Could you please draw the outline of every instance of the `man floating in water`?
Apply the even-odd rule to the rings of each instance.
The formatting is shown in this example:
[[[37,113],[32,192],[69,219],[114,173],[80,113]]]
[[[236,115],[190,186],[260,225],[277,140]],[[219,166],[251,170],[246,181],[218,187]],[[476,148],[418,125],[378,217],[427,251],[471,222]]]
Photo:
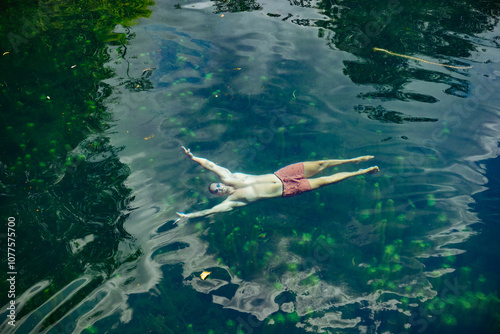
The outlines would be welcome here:
[[[375,166],[353,172],[343,172],[316,178],[310,178],[327,168],[348,163],[357,163],[370,160],[374,156],[365,156],[344,160],[326,160],[302,162],[293,164],[282,168],[272,174],[258,175],[249,175],[241,173],[233,173],[204,158],[196,157],[182,145],[182,148],[188,157],[206,169],[213,172],[220,178],[221,182],[209,184],[209,191],[218,197],[228,196],[223,202],[209,209],[187,214],[183,213],[176,213],[182,218],[193,218],[205,216],[220,212],[226,212],[238,207],[243,206],[261,199],[277,197],[292,197],[308,191],[314,190],[327,185],[336,183],[354,176],[366,174],[373,174],[378,172],[379,168]]]

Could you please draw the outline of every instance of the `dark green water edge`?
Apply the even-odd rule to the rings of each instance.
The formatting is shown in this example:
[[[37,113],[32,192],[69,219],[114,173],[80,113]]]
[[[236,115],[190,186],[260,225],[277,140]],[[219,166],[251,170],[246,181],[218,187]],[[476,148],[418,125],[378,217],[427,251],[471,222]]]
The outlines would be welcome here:
[[[2,223],[10,216],[17,218],[16,269],[19,275],[16,281],[17,296],[40,282],[42,291],[26,301],[16,319],[22,318],[52,297],[70,282],[84,274],[90,275],[91,281],[44,322],[42,329],[64,314],[113,273],[117,267],[136,258],[142,253],[133,242],[133,237],[123,229],[132,193],[124,184],[129,174],[129,168],[120,162],[116,154],[120,149],[109,145],[109,138],[102,132],[109,128],[113,117],[102,104],[112,89],[101,81],[114,75],[104,64],[109,60],[105,46],[127,43],[124,35],[110,33],[117,24],[130,25],[138,18],[149,16],[152,2],[131,0],[127,2],[71,1],[3,1],[1,5],[0,47],[4,55],[0,61],[1,85],[0,144],[1,160],[0,200]],[[95,247],[83,249],[84,237],[90,234],[96,235]],[[6,270],[1,270],[1,292],[7,291]],[[2,255],[2,268],[7,268],[6,260]],[[2,306],[8,297],[2,292]]]
[[[107,47],[121,46],[123,51],[134,37],[134,33],[111,33],[117,24],[129,28],[137,18],[150,16],[150,2],[48,2],[42,5],[29,1],[1,3],[0,46],[4,55],[0,64],[1,82],[0,201],[2,222],[15,215],[22,237],[16,241],[16,267],[19,275],[15,285],[19,295],[38,286],[17,316],[20,320],[66,288],[81,276],[83,288],[60,304],[53,299],[55,312],[44,320],[39,330],[49,328],[115,274],[118,267],[133,265],[144,253],[134,237],[122,227],[132,211],[133,190],[125,184],[131,169],[118,158],[124,148],[111,145],[107,134],[116,120],[105,104],[115,88],[103,82],[116,74],[104,65],[111,60]],[[312,265],[293,261],[275,266],[266,278],[280,291],[279,278],[286,273],[308,273],[297,284],[313,288],[321,281],[334,282],[340,277],[354,287],[372,279],[373,285],[358,290],[370,294],[382,289],[400,297],[399,301],[408,305],[421,298],[420,308],[413,316],[413,332],[468,332],[479,329],[486,334],[500,330],[499,272],[493,260],[498,258],[497,227],[486,223],[498,221],[498,180],[492,172],[487,175],[490,190],[478,194],[475,209],[484,225],[465,226],[465,232],[473,235],[469,244],[459,247],[467,253],[443,255],[438,259],[427,259],[425,265],[435,269],[435,277],[429,277],[433,289],[442,294],[425,300],[427,287],[400,284],[403,278],[410,280],[422,267],[401,264],[403,258],[413,258],[432,253],[438,245],[427,239],[409,238],[406,233],[421,235],[421,225],[431,219],[435,228],[446,227],[451,217],[436,206],[435,194],[391,199],[380,193],[384,180],[377,183],[361,178],[354,189],[342,188],[349,197],[362,199],[342,201],[342,205],[363,208],[355,212],[356,224],[352,229],[369,229],[376,240],[368,244],[342,241],[344,226],[313,226],[304,223],[309,210],[298,205],[289,214],[297,219],[283,226],[273,216],[274,203],[260,206],[261,215],[250,219],[247,208],[219,218],[219,223],[199,238],[208,243],[210,253],[239,277],[249,280],[277,260],[279,240],[287,239],[298,256],[310,258],[320,249],[335,250],[317,273]],[[467,59],[475,45],[443,33],[419,34],[418,13],[447,9],[447,15],[441,15],[440,27],[453,27],[456,32],[472,35],[493,29],[498,22],[498,6],[492,2],[409,2],[394,16],[383,34],[364,39],[366,22],[373,17],[371,11],[386,8],[388,3],[370,2],[369,6],[355,1],[341,4],[352,9],[345,12],[331,2],[314,3],[315,7],[330,18],[343,18],[334,22],[296,19],[295,24],[319,27],[319,35],[334,47],[360,57],[366,61],[345,61],[344,73],[353,83],[377,87],[359,99],[390,99],[436,104],[431,95],[405,92],[404,86],[414,78],[449,84],[448,95],[465,98],[471,89],[469,80],[409,68],[407,60],[371,52],[373,47],[387,48],[398,53],[408,53],[407,47],[399,43],[402,33],[411,35],[410,43],[418,54],[441,55],[455,66],[469,65],[452,59]],[[303,333],[295,324],[308,320],[296,312],[277,311],[264,321],[214,304],[211,295],[202,294],[183,283],[182,264],[161,266],[164,279],[158,286],[159,295],[132,294],[127,302],[134,308],[134,316],[127,324],[113,331],[136,333],[247,333]],[[356,107],[355,112],[374,121],[390,124],[436,123],[441,117],[407,114],[367,104]],[[363,323],[368,329],[393,331],[408,320],[406,315],[388,311],[380,316],[381,324]],[[216,3],[214,14],[263,10],[263,5],[251,1]],[[121,83],[131,93],[155,88],[147,74]],[[120,318],[114,313],[83,331],[92,333],[109,331]],[[186,246],[181,241],[158,249],[150,256],[154,259]],[[324,200],[312,195],[305,200],[318,209],[318,216],[327,217]],[[205,151],[217,147],[217,143],[192,140],[193,149]],[[365,318],[363,307],[350,305],[343,313]],[[296,301],[293,292],[276,295],[280,305]],[[227,272],[215,266],[211,278],[229,280]],[[276,151],[264,155],[271,166],[281,163]],[[193,234],[210,227],[204,220],[192,224]],[[230,284],[217,293],[230,297],[238,287]],[[218,115],[219,121],[231,124],[232,115],[223,111]],[[350,217],[339,208],[335,211],[338,221],[350,221]],[[0,291],[8,291],[5,272],[2,268]],[[395,69],[389,78],[380,64],[389,64]],[[311,101],[297,101],[297,108],[313,108]],[[239,128],[235,127],[225,138],[238,137]],[[287,18],[269,11],[266,16],[281,20]],[[394,227],[403,224],[414,226],[402,232]],[[186,141],[191,136],[187,126],[181,134]],[[485,162],[498,171],[498,160]],[[295,131],[306,131],[306,126],[298,123]],[[195,178],[187,182],[193,186],[201,186]],[[241,96],[237,105],[244,109],[245,101]],[[381,299],[389,304],[392,298],[385,294]],[[449,19],[455,13],[459,13],[462,20]],[[421,43],[430,38],[443,42]],[[1,306],[9,302],[2,293]],[[65,332],[64,328],[55,327],[52,332]],[[298,146],[296,151],[303,153],[309,150]],[[407,26],[403,33],[393,27]],[[363,32],[353,39],[352,31]],[[316,318],[322,311],[311,310]],[[431,161],[427,167],[440,167]],[[160,233],[171,229],[168,223]],[[282,143],[291,139],[283,134]],[[84,239],[89,235],[96,236],[94,240]],[[185,66],[181,59],[175,66]],[[438,320],[429,320],[428,313]],[[272,97],[280,93],[271,90]]]

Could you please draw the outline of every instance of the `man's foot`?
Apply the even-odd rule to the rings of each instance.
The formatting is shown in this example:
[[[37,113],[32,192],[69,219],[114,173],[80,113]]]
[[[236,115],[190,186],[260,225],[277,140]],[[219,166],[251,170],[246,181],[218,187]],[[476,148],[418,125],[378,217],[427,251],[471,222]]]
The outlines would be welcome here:
[[[370,160],[370,159],[374,158],[374,156],[368,155],[367,156],[363,156],[351,159],[353,160],[351,161],[357,164],[361,162]]]
[[[374,167],[365,168],[367,169],[362,169],[360,170],[361,174],[374,174],[379,172],[379,170],[378,166],[372,166]]]

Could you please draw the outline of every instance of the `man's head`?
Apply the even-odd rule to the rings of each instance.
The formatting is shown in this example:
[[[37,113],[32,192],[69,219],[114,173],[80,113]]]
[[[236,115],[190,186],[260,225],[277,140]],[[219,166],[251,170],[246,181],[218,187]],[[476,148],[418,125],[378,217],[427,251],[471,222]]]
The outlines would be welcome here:
[[[213,194],[220,197],[229,195],[234,192],[235,189],[233,187],[225,185],[226,184],[220,183],[211,183],[209,186],[209,191]]]

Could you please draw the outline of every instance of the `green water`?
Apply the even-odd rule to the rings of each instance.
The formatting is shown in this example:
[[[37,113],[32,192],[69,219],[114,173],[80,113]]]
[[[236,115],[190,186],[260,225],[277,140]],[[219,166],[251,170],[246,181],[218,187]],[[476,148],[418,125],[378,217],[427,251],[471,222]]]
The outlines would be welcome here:
[[[498,214],[500,203],[498,170],[500,58],[499,5],[494,1],[428,1],[284,1],[265,3],[252,1],[174,2],[3,1],[0,5],[0,87],[0,209],[2,222],[1,332],[12,333],[427,333],[497,333],[500,329]],[[207,184],[216,178],[183,156],[180,145],[231,170],[253,174],[269,173],[296,161],[373,155],[381,173],[359,177],[290,199],[273,199],[174,227],[175,211],[190,212],[208,208],[221,201],[208,195]],[[15,258],[8,258],[8,227],[15,228]],[[15,326],[9,324],[10,301],[16,299]],[[370,164],[340,166],[330,172],[350,171]],[[212,273],[204,282],[198,276],[206,269]]]

